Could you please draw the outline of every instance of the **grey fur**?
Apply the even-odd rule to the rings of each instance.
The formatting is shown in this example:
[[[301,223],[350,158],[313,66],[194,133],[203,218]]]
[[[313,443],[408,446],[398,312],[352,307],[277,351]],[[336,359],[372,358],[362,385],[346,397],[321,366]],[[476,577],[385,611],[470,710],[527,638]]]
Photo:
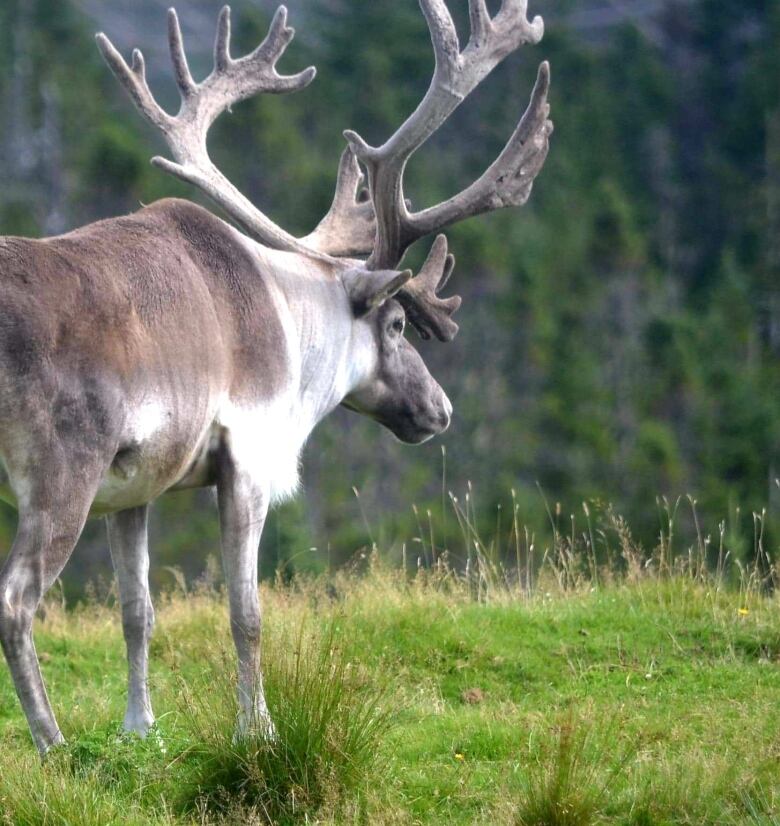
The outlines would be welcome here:
[[[186,201],[165,200],[126,217],[101,221],[59,238],[36,240],[10,238],[0,241],[0,494],[19,509],[19,531],[0,575],[0,639],[36,744],[42,753],[62,739],[43,686],[31,637],[32,619],[41,598],[62,570],[88,516],[108,515],[111,550],[118,577],[130,672],[126,728],[143,734],[153,720],[146,683],[147,651],[154,617],[147,582],[146,505],[168,489],[216,484],[233,634],[239,657],[240,731],[270,727],[258,664],[259,612],[256,583],[258,543],[267,507],[293,485],[298,453],[312,427],[341,402],[381,421],[402,439],[415,443],[438,433],[449,424],[450,402],[396,326],[404,312],[391,296],[409,277],[390,272],[388,282],[355,277],[356,262],[320,261],[307,256],[264,249],[206,211]]]

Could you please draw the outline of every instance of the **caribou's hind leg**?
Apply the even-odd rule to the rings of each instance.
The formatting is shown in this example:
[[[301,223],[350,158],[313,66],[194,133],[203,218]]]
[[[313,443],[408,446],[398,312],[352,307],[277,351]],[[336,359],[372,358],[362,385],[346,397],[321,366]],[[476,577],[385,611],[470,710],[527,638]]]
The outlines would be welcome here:
[[[128,669],[128,700],[124,723],[124,729],[145,736],[154,720],[147,682],[148,670],[148,647],[154,623],[154,612],[148,585],[149,560],[147,523],[148,505],[122,511],[107,517],[108,534],[112,558],[118,581],[124,635],[127,649]]]
[[[275,733],[265,701],[259,659],[261,619],[258,591],[258,550],[268,506],[268,497],[263,488],[241,469],[228,445],[224,443],[218,457],[217,483],[223,562],[228,589],[231,629],[238,655],[238,692],[239,714],[237,734],[241,736],[252,732]]]
[[[93,498],[99,473],[90,474],[82,467],[69,474],[63,469],[58,470],[50,459],[45,469],[45,477],[25,487],[29,488],[25,495],[19,497],[19,518],[16,536],[7,559],[0,573],[0,639],[22,707],[27,718],[35,744],[42,754],[63,739],[50,705],[42,678],[32,636],[33,617],[41,599],[60,573],[71,553],[81,532]]]

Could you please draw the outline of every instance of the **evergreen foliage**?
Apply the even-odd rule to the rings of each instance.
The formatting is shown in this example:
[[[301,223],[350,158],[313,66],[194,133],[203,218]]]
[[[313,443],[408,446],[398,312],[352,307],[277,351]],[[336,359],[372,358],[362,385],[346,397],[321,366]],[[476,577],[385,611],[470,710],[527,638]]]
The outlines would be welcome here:
[[[410,502],[431,513],[444,547],[451,542],[441,506],[442,493],[474,479],[486,504],[502,502],[514,488],[526,522],[539,522],[545,516],[535,483],[567,513],[589,499],[612,501],[627,515],[646,546],[655,545],[658,528],[654,497],[693,493],[703,513],[749,522],[751,512],[770,506],[769,530],[777,529],[780,467],[780,44],[780,7],[765,0],[660,0],[652,21],[583,30],[564,9],[549,9],[546,39],[509,59],[414,160],[408,176],[415,205],[433,203],[474,179],[501,149],[529,95],[536,63],[549,58],[553,69],[552,114],[556,127],[550,155],[527,207],[472,220],[449,233],[458,261],[452,288],[465,297],[459,338],[451,345],[420,345],[455,404],[456,418],[442,441],[417,449],[401,448],[372,424],[340,412],[317,432],[305,454],[306,499],[275,514],[266,533],[266,573],[286,558],[294,568],[336,563],[377,538],[403,540],[418,530]],[[163,194],[199,196],[150,168],[148,158],[161,149],[116,86],[89,39],[95,25],[73,1],[9,0],[0,6],[0,97],[5,124],[0,141],[0,227],[4,233],[47,233],[130,210]],[[299,35],[284,63],[288,68],[316,64],[319,78],[303,93],[242,103],[213,130],[213,155],[224,171],[281,224],[300,234],[312,228],[329,205],[344,128],[355,128],[372,143],[388,135],[416,105],[429,79],[433,56],[415,0],[386,4],[331,0],[292,11]],[[214,518],[203,509],[207,494],[182,494],[160,502],[155,523],[157,560],[198,576],[217,541]],[[237,50],[258,43],[270,19],[264,10],[237,4]],[[93,526],[69,574],[82,583],[105,542]],[[13,515],[0,513],[0,551],[12,536]],[[167,66],[152,65],[152,84],[165,87]],[[164,39],[163,19],[144,39]],[[424,242],[409,253],[412,264],[421,259]],[[448,453],[443,492],[441,443]]]

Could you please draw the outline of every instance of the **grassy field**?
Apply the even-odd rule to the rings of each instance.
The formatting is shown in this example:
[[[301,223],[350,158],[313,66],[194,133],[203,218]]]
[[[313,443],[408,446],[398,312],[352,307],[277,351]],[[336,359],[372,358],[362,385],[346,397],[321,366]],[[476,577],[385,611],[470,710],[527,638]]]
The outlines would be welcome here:
[[[52,600],[35,637],[52,700],[69,743],[41,764],[35,754],[5,667],[0,670],[0,822],[15,824],[320,823],[531,824],[780,824],[780,613],[776,599],[749,587],[721,588],[713,577],[640,571],[563,588],[559,569],[538,581],[532,595],[486,576],[469,582],[440,566],[410,578],[376,563],[363,572],[322,581],[264,588],[265,654],[269,701],[279,732],[278,740],[233,742],[232,657],[223,595],[205,590],[161,598],[152,650],[152,689],[159,721],[157,734],[143,741],[119,733],[124,700],[125,665],[118,612],[97,602],[66,613]]]

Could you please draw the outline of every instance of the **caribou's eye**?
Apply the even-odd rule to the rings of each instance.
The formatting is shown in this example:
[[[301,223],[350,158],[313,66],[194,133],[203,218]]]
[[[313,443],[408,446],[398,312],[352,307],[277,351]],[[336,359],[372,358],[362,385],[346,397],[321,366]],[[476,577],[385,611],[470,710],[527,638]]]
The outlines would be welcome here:
[[[390,325],[391,329],[395,334],[400,335],[402,334],[404,330],[405,322],[403,318],[399,317],[394,320]]]

